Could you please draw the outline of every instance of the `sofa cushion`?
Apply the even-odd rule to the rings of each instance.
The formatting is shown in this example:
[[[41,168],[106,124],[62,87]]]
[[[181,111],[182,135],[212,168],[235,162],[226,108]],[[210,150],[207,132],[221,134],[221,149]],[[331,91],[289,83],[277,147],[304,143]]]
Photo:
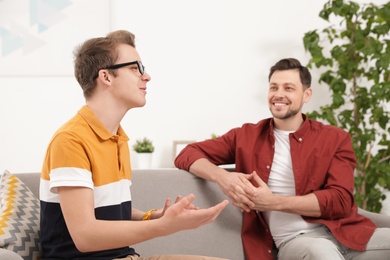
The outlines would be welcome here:
[[[24,259],[37,259],[40,255],[39,235],[40,207],[39,200],[21,180],[14,175],[7,171],[5,171],[0,177],[0,247],[17,253]]]
[[[16,253],[12,251],[6,249],[0,248],[0,259],[9,260],[23,260],[23,258]]]

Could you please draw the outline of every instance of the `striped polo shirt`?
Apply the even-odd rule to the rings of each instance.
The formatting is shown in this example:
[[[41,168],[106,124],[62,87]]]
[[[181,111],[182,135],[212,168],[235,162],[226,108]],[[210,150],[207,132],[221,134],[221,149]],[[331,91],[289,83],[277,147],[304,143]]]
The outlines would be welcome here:
[[[40,184],[41,218],[41,242],[43,254],[42,259],[75,259],[79,258],[92,259],[103,259],[119,257],[136,253],[133,249],[128,247],[102,251],[85,253],[79,252],[75,246],[68,231],[60,206],[57,189],[58,187],[71,186],[86,187],[92,189],[94,193],[95,213],[96,218],[102,220],[131,220],[131,178],[130,155],[128,145],[128,137],[120,126],[117,135],[111,133],[87,106],[83,106],[74,117],[57,130],[49,144],[45,157],[42,170]]]

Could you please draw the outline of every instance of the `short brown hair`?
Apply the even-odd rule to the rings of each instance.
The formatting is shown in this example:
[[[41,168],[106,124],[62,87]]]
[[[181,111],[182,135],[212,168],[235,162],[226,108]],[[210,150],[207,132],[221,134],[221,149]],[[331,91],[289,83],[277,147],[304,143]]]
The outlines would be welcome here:
[[[297,59],[293,58],[287,58],[279,61],[273,66],[270,69],[270,71],[268,79],[270,81],[271,77],[275,71],[290,70],[296,69],[299,70],[300,78],[302,85],[306,88],[312,87],[311,86],[311,80],[312,78],[310,73],[307,67],[302,66],[300,62]]]
[[[130,32],[123,30],[119,30],[110,33],[105,37],[92,38],[86,41],[82,44],[76,47],[73,54],[74,56],[74,72],[76,80],[78,81],[83,91],[84,97],[87,99],[92,96],[96,85],[96,80],[99,70],[106,68],[114,63],[118,57],[117,49],[116,48],[118,44],[127,44],[135,48],[135,36]]]

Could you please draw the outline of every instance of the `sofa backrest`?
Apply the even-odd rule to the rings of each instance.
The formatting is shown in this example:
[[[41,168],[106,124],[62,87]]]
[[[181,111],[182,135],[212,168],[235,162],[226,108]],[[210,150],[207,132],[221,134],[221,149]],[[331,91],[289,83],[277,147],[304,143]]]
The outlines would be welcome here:
[[[137,252],[143,256],[150,256],[156,254],[191,254],[224,257],[229,259],[240,260],[244,260],[241,236],[242,212],[230,203],[215,221],[207,225],[194,230],[183,231],[166,237],[156,238],[133,246]],[[159,208],[163,207],[166,198],[171,198],[173,202],[177,195],[186,195],[192,192],[195,196],[194,204],[202,208],[209,207],[216,204],[226,198],[217,185],[199,178],[185,171],[176,169],[162,169],[140,170],[134,169],[133,173],[131,190],[132,196],[133,207],[146,211],[153,208]],[[39,190],[39,173],[21,173],[17,175],[23,182],[27,184],[34,194],[38,196]]]
[[[39,189],[40,173],[38,172],[33,172],[31,173],[20,173],[14,174],[24,183],[25,183],[34,194],[35,196],[39,198]]]

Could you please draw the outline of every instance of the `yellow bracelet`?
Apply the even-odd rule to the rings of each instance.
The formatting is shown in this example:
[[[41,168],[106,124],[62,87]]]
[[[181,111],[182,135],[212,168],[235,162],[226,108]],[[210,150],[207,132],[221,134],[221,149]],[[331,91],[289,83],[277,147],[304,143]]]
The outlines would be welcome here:
[[[152,209],[148,211],[143,215],[142,220],[150,220],[151,218],[151,214],[155,211],[159,209]]]

